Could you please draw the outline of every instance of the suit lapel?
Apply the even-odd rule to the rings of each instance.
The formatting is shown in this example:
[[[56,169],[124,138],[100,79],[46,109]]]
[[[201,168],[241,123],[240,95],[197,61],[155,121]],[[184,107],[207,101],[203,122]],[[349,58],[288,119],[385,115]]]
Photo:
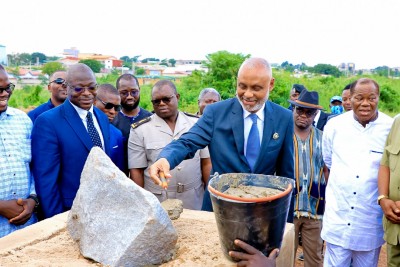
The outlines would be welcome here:
[[[68,99],[64,102],[63,106],[64,112],[64,117],[70,126],[74,131],[78,137],[89,151],[90,151],[93,145],[89,135],[81,119],[76,111]]]
[[[260,163],[261,163],[266,161],[263,160],[268,152],[268,146],[269,144],[275,128],[272,106],[268,100],[265,104],[264,113],[264,118],[263,135],[261,143],[260,152],[254,167],[255,173],[257,169],[257,168]]]
[[[244,128],[243,109],[242,107],[236,98],[234,98],[232,106],[232,110],[230,114],[230,121],[232,126],[232,130],[238,152],[238,154],[243,162],[248,165],[247,159],[246,158],[244,154]]]
[[[100,112],[102,112],[102,111],[95,107],[93,107],[93,112],[94,110],[95,115],[100,127],[102,134],[104,142],[104,150],[107,155],[110,155],[110,133],[109,126],[110,128],[109,122],[101,119],[100,116]]]

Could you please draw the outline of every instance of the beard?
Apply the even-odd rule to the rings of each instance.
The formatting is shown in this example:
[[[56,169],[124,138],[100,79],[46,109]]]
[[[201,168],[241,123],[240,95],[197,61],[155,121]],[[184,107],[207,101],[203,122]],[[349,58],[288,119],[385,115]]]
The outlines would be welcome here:
[[[140,95],[137,100],[133,105],[129,105],[125,103],[121,103],[122,108],[127,111],[131,111],[135,109],[139,106],[140,100]]]
[[[253,106],[243,104],[242,100],[237,94],[236,96],[243,108],[249,112],[254,113],[252,112],[256,112],[261,109],[267,100],[268,100],[269,96],[269,91],[264,98],[257,101],[257,103]]]

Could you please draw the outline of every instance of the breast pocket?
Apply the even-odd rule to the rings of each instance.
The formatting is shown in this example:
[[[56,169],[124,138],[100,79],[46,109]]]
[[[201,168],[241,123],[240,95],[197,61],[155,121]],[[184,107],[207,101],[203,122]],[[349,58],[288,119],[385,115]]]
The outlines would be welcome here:
[[[389,166],[392,172],[393,171],[396,169],[396,168],[400,159],[400,142],[398,143],[392,144],[386,147],[386,149],[389,153]]]
[[[164,147],[169,143],[166,142],[158,141],[156,142],[149,142],[146,146],[146,155],[147,157],[150,161],[155,162],[158,156]]]

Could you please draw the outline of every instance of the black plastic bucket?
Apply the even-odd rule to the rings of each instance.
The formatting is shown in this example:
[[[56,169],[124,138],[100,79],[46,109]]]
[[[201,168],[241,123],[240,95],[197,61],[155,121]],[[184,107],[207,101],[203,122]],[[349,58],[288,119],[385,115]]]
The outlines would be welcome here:
[[[281,247],[285,227],[291,200],[291,193],[294,186],[294,180],[289,178],[277,176],[268,175],[237,173],[230,173],[221,175],[215,174],[211,179],[209,183],[209,188],[214,212],[219,233],[219,237],[223,253],[231,260],[236,260],[229,256],[228,252],[232,250],[239,251],[243,251],[233,243],[235,239],[239,239],[251,245],[261,251],[264,255],[268,256],[273,249]],[[278,189],[283,192],[274,196],[256,199],[239,199],[222,193],[230,187],[240,185],[240,184]]]

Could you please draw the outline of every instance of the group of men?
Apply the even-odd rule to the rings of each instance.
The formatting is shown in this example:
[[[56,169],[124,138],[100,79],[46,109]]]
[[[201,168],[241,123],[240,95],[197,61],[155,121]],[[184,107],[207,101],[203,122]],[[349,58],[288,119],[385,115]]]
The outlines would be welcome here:
[[[14,132],[0,132],[3,145],[0,150],[6,173],[6,194],[0,202],[0,230],[5,234],[36,221],[34,210],[40,203],[41,216],[47,218],[70,209],[79,185],[80,173],[91,148],[98,145],[136,183],[163,199],[161,186],[160,171],[170,180],[168,196],[182,199],[186,208],[212,211],[211,200],[206,186],[210,173],[252,173],[283,176],[295,179],[296,185],[288,215],[288,222],[295,222],[296,239],[301,231],[306,266],[322,266],[322,237],[326,242],[325,266],[349,266],[352,258],[354,267],[376,265],[383,240],[382,211],[377,203],[377,172],[387,136],[393,120],[376,109],[379,99],[379,85],[371,79],[359,79],[343,90],[342,99],[346,113],[336,116],[325,116],[317,92],[309,91],[302,85],[295,85],[292,90],[298,94],[290,100],[290,111],[268,100],[275,83],[270,65],[264,58],[250,58],[243,62],[238,71],[236,97],[222,101],[215,89],[204,89],[199,96],[199,117],[179,111],[178,106],[180,96],[173,82],[162,79],[153,86],[151,96],[154,114],[139,107],[140,91],[138,80],[133,75],[125,74],[119,77],[115,87],[109,84],[97,85],[93,72],[84,63],[71,66],[67,72],[57,72],[52,75],[49,85],[51,100],[30,113],[31,120],[21,112],[7,106],[13,88],[4,69],[0,69],[0,124]],[[274,261],[238,240],[237,245],[248,253],[231,253],[244,263],[263,261],[267,264]],[[13,164],[7,157],[17,160],[19,164]],[[8,155],[13,145],[15,155]],[[16,184],[16,175],[22,181]]]

